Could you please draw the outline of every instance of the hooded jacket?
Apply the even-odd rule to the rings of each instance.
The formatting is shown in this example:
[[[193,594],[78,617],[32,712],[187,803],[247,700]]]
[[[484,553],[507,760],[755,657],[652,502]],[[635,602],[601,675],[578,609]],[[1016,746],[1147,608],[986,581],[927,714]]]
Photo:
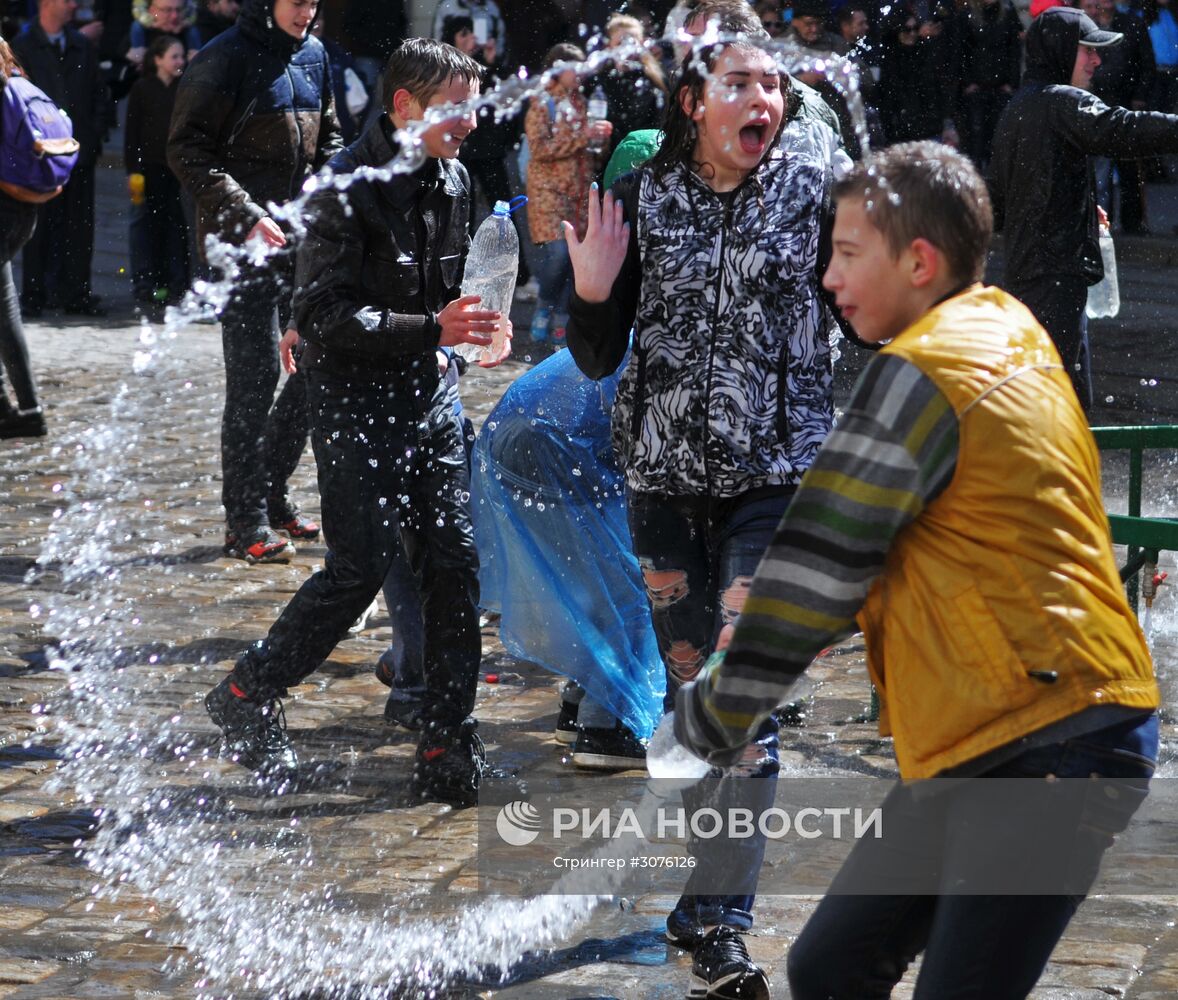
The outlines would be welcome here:
[[[1089,155],[1130,158],[1178,152],[1178,116],[1109,107],[1090,92],[1069,85],[1079,44],[1079,22],[1050,9],[1034,22],[1026,38],[1026,67],[1022,84],[1003,113],[995,133],[989,180],[996,230],[1005,230],[1005,286],[1017,295],[1024,285],[1040,278],[1057,275],[1080,276],[1093,285],[1104,275],[1099,249],[1096,204]]]
[[[306,178],[342,148],[334,107],[328,61],[323,45],[311,35],[299,40],[282,31],[272,20],[273,0],[246,0],[236,25],[221,34],[198,53],[179,84],[168,143],[168,164],[197,204],[198,244],[203,250],[205,237],[209,232],[230,243],[241,244],[255,224],[268,215],[267,202],[285,203],[298,194]]]

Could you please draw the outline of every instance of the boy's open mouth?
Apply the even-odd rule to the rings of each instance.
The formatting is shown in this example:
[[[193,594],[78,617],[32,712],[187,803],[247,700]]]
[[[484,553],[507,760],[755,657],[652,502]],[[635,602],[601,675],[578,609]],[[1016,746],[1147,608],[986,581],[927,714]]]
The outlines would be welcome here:
[[[766,141],[767,125],[763,123],[751,123],[741,128],[739,135],[740,144],[743,151],[750,154],[760,154],[764,150]]]

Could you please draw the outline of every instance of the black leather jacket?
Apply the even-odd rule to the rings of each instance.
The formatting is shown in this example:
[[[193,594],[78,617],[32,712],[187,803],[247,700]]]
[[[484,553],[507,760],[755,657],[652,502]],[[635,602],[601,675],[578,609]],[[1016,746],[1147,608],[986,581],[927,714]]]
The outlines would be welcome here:
[[[1087,156],[1138,157],[1178,152],[1178,116],[1109,107],[1091,93],[1069,85],[1078,45],[1077,23],[1052,16],[1050,10],[1038,18],[1027,35],[1025,79],[1001,117],[995,134],[989,180],[996,229],[1005,231],[1005,286],[1016,294],[1022,284],[1052,275],[1077,275],[1093,285],[1103,277],[1092,171]]]
[[[296,327],[308,343],[302,367],[325,370],[371,380],[404,372],[412,366],[437,377],[433,356],[441,332],[435,314],[458,295],[469,242],[470,182],[465,168],[456,160],[429,159],[413,174],[395,174],[386,180],[365,178],[351,183],[344,194],[327,186],[309,200],[306,232],[299,246],[294,304]],[[384,167],[394,156],[392,129],[384,115],[355,143],[334,158],[328,168],[335,174],[350,174],[362,167]],[[429,355],[430,364],[422,364],[422,354]]]

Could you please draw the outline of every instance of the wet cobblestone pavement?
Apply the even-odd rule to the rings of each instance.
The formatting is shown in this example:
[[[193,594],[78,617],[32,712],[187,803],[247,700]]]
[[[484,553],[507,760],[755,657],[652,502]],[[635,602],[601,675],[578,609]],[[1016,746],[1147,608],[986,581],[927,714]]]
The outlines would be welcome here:
[[[105,329],[102,355],[76,344],[100,335],[94,328],[57,329],[32,332],[53,431],[47,440],[6,443],[0,454],[0,996],[18,998],[228,996],[225,987],[206,985],[182,943],[184,923],[176,908],[129,882],[113,895],[93,892],[99,880],[79,856],[94,835],[94,807],[69,791],[49,787],[62,762],[54,725],[71,704],[60,699],[68,679],[49,667],[45,609],[66,586],[65,565],[36,565],[46,533],[88,465],[76,442],[82,429],[110,424],[126,400],[135,399],[134,460],[109,482],[114,495],[121,477],[135,476],[140,488],[105,508],[117,532],[118,596],[134,602],[140,621],[108,677],[191,741],[193,759],[217,737],[199,701],[248,643],[262,636],[287,599],[322,559],[322,545],[303,545],[291,565],[251,567],[220,555],[221,517],[217,449],[221,386],[217,328],[189,328],[175,344],[186,360],[130,375],[137,334],[135,327]],[[383,725],[383,689],[369,671],[390,636],[383,612],[362,635],[342,643],[325,666],[291,694],[285,709],[298,752],[316,765],[286,796],[260,796],[240,769],[223,762],[159,761],[153,780],[214,799],[226,828],[223,861],[189,882],[189,892],[213,894],[226,879],[251,883],[257,907],[274,899],[276,933],[282,930],[281,892],[292,879],[308,890],[330,885],[336,902],[359,912],[410,920],[455,912],[477,900],[474,811],[410,803],[405,790],[414,742]],[[648,896],[600,907],[592,919],[551,953],[527,956],[508,982],[465,980],[441,996],[653,998],[683,996],[691,959],[663,942],[662,925],[671,897]],[[1045,1000],[1089,1000],[1111,996],[1156,1000],[1178,994],[1178,897],[1095,898],[1084,905],[1033,996]],[[492,627],[484,630],[484,671],[500,674],[498,684],[481,683],[477,711],[491,757],[535,777],[567,773],[571,766],[552,737],[559,682],[548,673],[507,658]],[[839,758],[883,775],[894,771],[888,746],[859,718],[867,707],[865,670],[853,640],[813,668],[819,687],[811,720],[786,736],[785,761]],[[750,951],[770,971],[774,997],[787,997],[783,958],[816,897],[759,898]],[[481,420],[521,362],[467,378],[463,394],[470,412]],[[273,867],[275,853],[305,843],[313,847],[314,866],[287,870]],[[316,511],[312,462],[307,454],[295,483],[309,511]],[[279,990],[248,988],[235,996],[274,996]],[[226,925],[225,947],[233,949],[235,927]],[[896,995],[910,996],[911,974]]]

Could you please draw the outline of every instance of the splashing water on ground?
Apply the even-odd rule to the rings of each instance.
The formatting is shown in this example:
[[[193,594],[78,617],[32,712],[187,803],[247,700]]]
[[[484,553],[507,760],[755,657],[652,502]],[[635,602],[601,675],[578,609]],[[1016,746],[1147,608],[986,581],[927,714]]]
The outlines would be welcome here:
[[[162,333],[144,325],[132,375],[118,388],[107,423],[82,427],[62,445],[73,452],[72,472],[34,572],[61,577],[46,603],[45,633],[56,638],[51,665],[69,680],[65,696],[37,709],[44,717],[43,738],[61,741],[63,764],[53,790],[94,810],[99,819],[94,838],[79,847],[97,880],[94,897],[106,900],[137,892],[180,918],[169,931],[198,965],[209,993],[262,990],[268,995],[378,996],[392,988],[428,994],[458,977],[504,976],[526,952],[566,939],[605,897],[564,894],[524,900],[491,899],[463,906],[469,896],[451,896],[448,912],[424,913],[402,894],[375,906],[357,888],[360,874],[328,861],[322,845],[361,833],[362,823],[343,800],[332,814],[333,795],[346,800],[350,781],[374,780],[359,767],[343,776],[327,767],[280,790],[262,785],[241,769],[218,760],[199,700],[209,671],[172,662],[160,654],[140,655],[156,632],[142,601],[142,567],[172,577],[186,568],[165,541],[141,542],[153,532],[118,521],[113,511],[131,504],[147,511],[158,498],[139,446],[151,420],[147,394],[136,390],[137,378],[166,386],[165,403],[175,408],[195,405],[182,329],[189,316],[206,306],[223,309],[241,266],[265,256],[261,247],[210,246],[210,260],[224,275],[218,282],[199,282],[181,309],[170,309]],[[786,69],[822,72],[847,97],[865,148],[866,132],[854,69],[841,59],[822,60],[774,42],[767,45]],[[512,78],[478,100],[502,117],[518,113],[527,98],[542,91],[544,79]],[[413,171],[424,161],[420,132],[454,112],[440,108],[405,132],[402,153],[376,176]],[[345,192],[347,177],[319,177],[291,205],[271,208],[298,236],[308,196],[327,184]],[[404,837],[409,842],[443,813],[436,807],[406,811]],[[579,70],[589,74],[628,49],[598,52]],[[726,39],[713,35],[694,41],[696,48]],[[390,810],[401,803],[376,795],[375,802]]]

